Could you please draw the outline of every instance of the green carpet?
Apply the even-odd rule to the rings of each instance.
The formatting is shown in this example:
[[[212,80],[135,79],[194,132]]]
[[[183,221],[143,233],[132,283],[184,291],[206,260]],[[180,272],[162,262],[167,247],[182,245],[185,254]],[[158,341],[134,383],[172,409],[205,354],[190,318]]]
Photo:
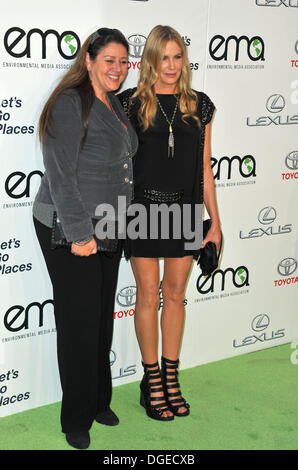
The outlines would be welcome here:
[[[139,382],[114,387],[112,407],[121,420],[117,427],[108,427],[94,422],[91,431],[91,444],[89,449],[116,450],[288,450],[298,450],[298,366],[291,363],[290,356],[293,351],[289,345],[284,345],[216,362],[181,371],[179,376],[183,394],[191,406],[191,413],[189,417],[177,418],[171,422],[158,422],[147,417],[144,410],[139,404]],[[59,419],[60,402],[6,417],[0,419],[0,450],[73,450],[67,444],[61,431]]]

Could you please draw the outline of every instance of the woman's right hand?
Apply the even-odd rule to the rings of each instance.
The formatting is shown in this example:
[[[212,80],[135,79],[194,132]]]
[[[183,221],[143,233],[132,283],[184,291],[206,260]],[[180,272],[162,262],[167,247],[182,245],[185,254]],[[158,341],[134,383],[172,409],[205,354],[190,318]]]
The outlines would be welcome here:
[[[97,253],[97,244],[94,238],[92,238],[92,240],[85,245],[81,245],[74,243],[72,243],[71,247],[71,251],[74,255],[81,256],[89,256]]]
[[[219,223],[212,223],[210,228],[205,238],[202,243],[202,248],[206,247],[205,246],[209,241],[215,243],[217,251],[218,252],[220,248],[221,238],[222,240],[222,234]]]

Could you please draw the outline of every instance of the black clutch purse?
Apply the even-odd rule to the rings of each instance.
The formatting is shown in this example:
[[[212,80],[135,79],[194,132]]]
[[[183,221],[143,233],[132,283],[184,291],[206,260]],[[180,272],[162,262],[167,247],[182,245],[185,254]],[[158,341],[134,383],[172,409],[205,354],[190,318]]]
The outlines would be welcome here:
[[[213,271],[217,268],[221,252],[222,244],[222,238],[221,240],[219,253],[217,253],[216,245],[212,242],[208,242],[205,247],[200,249],[200,256],[197,264],[201,266],[200,267],[204,276],[211,275]],[[203,221],[203,238],[205,239],[209,230],[211,226],[211,219],[206,219],[208,220]]]
[[[67,241],[62,228],[61,224],[58,220],[56,211],[53,215],[53,221],[51,235],[51,249],[62,248],[66,248],[71,249],[72,242]],[[96,241],[98,246],[98,250],[105,252],[110,252],[112,253],[117,251],[117,247],[118,243],[117,239],[110,239],[106,237],[105,239],[98,239],[94,233],[94,238]],[[94,228],[99,219],[92,219],[92,223]]]

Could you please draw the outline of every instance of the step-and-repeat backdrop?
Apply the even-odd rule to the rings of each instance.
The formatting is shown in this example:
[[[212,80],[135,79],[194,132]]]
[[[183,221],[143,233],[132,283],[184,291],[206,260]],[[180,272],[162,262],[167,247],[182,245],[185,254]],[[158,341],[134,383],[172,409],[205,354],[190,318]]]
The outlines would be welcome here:
[[[56,334],[53,313],[52,289],[35,235],[32,222],[32,205],[43,171],[42,157],[37,134],[37,123],[41,109],[50,92],[71,65],[82,43],[89,34],[101,26],[116,27],[123,31],[130,43],[129,74],[123,88],[137,85],[140,59],[148,32],[157,24],[169,24],[178,30],[183,37],[188,50],[193,76],[193,88],[207,92],[217,107],[212,132],[212,163],[224,238],[224,247],[220,268],[210,277],[203,277],[199,268],[194,264],[185,295],[186,316],[184,339],[181,355],[181,369],[294,341],[298,336],[297,306],[298,256],[297,240],[298,132],[298,0],[90,0],[71,2],[51,1],[48,5],[35,0],[16,0],[1,6],[0,35],[0,150],[1,154],[0,195],[1,234],[0,239],[0,330],[0,417],[60,400],[61,395],[56,358]],[[134,331],[136,288],[130,265],[124,258],[121,262],[114,315],[115,322],[111,361],[114,386],[140,379],[142,372],[141,359]]]

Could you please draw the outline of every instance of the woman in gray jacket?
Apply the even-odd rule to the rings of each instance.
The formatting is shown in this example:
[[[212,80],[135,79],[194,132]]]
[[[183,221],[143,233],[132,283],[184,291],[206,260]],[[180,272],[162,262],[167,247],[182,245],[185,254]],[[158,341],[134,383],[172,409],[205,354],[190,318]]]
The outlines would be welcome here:
[[[114,92],[118,90],[127,73],[128,65],[128,44],[121,32],[115,29],[101,28],[87,39],[80,50],[75,63],[51,95],[42,112],[39,127],[44,160],[45,171],[33,208],[35,229],[45,260],[53,288],[57,334],[58,361],[62,391],[61,426],[69,444],[77,448],[87,448],[90,443],[89,430],[94,420],[104,424],[116,425],[119,421],[110,406],[112,388],[109,355],[112,340],[114,299],[122,248],[120,240],[97,240],[94,231],[94,220],[97,206],[104,203],[109,204],[115,209],[114,224],[121,215],[117,211],[117,196],[125,196],[127,205],[132,201],[132,158],[137,149],[137,138]],[[69,247],[51,249],[53,217],[58,220],[65,243]]]

